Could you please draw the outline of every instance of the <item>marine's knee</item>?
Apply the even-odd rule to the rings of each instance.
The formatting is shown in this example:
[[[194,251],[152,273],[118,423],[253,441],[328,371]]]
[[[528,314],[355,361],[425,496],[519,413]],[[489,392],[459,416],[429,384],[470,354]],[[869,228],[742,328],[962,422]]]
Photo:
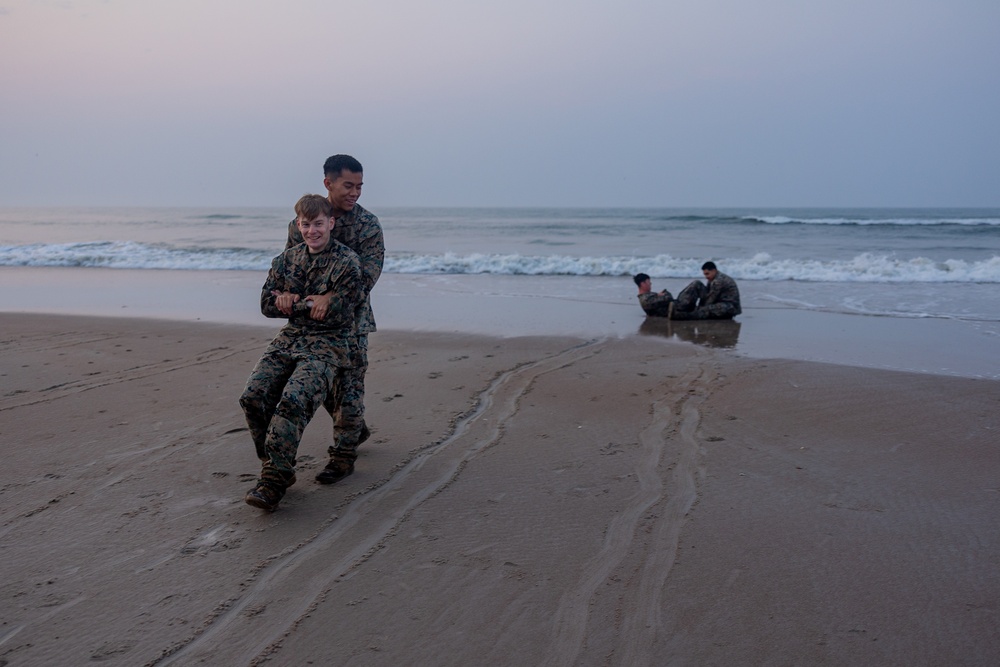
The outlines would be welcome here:
[[[264,403],[264,394],[253,387],[248,386],[239,398],[239,403],[244,412],[248,412],[260,410]]]

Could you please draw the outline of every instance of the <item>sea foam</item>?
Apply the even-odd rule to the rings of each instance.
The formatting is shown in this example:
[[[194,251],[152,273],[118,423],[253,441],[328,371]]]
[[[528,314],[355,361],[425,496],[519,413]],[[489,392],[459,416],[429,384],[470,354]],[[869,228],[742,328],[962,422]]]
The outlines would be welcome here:
[[[1000,256],[974,261],[952,259],[937,261],[921,257],[905,259],[886,254],[864,253],[845,260],[776,259],[766,252],[748,257],[720,258],[716,260],[724,272],[737,279],[771,281],[854,282],[877,283],[995,283],[1000,282]],[[390,254],[385,259],[384,272],[404,274],[479,274],[545,276],[628,276],[643,272],[658,278],[699,278],[702,260],[662,254],[649,257],[627,256],[590,256],[469,253],[417,254]],[[267,271],[274,252],[248,248],[182,247],[121,241],[100,241],[83,243],[0,246],[0,266],[94,267],[128,269],[207,270],[236,270]]]

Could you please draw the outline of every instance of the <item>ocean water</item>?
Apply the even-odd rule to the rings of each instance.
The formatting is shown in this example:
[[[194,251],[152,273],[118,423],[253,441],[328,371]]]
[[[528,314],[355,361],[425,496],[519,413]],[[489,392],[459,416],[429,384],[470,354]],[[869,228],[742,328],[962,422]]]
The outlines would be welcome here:
[[[642,209],[395,208],[370,205],[383,224],[387,253],[384,271],[372,297],[380,330],[450,331],[507,337],[527,335],[613,336],[648,335],[725,348],[740,356],[785,358],[1000,380],[1000,209]],[[256,300],[270,260],[283,249],[290,209],[282,208],[0,208],[0,311],[142,317],[278,326],[260,315]],[[652,275],[654,288],[679,292],[710,258],[739,282],[744,312],[735,322],[708,324],[650,321],[639,309],[631,276],[641,271]]]
[[[709,258],[740,282],[754,281],[750,304],[893,317],[936,317],[1000,323],[1000,209],[642,209],[396,208],[372,206],[383,224],[387,251],[385,273],[405,275],[472,275],[527,276],[532,280],[496,283],[516,286],[518,292],[549,289],[543,279],[558,276],[625,278],[641,271],[654,277],[654,288],[678,291],[689,279],[700,277],[700,265]],[[273,256],[282,250],[289,211],[283,208],[212,209],[208,208],[0,208],[0,267],[93,267],[144,270],[266,271]]]
[[[709,257],[725,267],[725,272],[744,279],[883,283],[1000,282],[1000,209],[721,209],[464,209],[386,208],[377,210],[386,233],[388,273],[617,276],[643,271],[657,277],[695,276],[700,263]],[[0,208],[0,266],[61,266],[151,269],[265,270],[282,245],[284,226],[292,215],[283,209]]]

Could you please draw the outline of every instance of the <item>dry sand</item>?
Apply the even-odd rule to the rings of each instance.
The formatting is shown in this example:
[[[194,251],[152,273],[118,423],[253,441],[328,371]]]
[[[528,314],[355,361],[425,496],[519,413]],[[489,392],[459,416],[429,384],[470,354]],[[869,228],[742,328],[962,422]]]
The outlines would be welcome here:
[[[5,465],[0,482],[0,665],[808,665],[995,665],[1000,663],[1000,383],[801,362],[741,359],[714,349],[647,336],[588,340],[384,332],[372,335],[367,407],[373,431],[353,476],[330,488],[314,484],[311,476],[323,465],[331,420],[320,414],[308,428],[300,450],[299,480],[274,514],[242,503],[258,466],[236,397],[274,329],[213,324],[2,314],[0,318],[0,438]]]

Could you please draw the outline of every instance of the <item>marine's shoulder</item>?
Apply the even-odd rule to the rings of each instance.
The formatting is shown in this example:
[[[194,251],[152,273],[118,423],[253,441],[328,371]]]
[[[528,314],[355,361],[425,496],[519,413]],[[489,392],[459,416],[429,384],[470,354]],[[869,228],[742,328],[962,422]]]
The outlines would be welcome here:
[[[286,263],[300,263],[305,260],[308,253],[308,247],[304,241],[303,241],[286,249],[275,258],[276,260],[280,260]]]
[[[360,205],[356,203],[351,211],[350,215],[358,224],[365,225],[380,225],[378,217]]]
[[[337,239],[331,238],[330,243],[324,251],[324,254],[328,261],[336,261],[345,262],[353,264],[360,264],[360,259],[356,252],[348,246]]]

